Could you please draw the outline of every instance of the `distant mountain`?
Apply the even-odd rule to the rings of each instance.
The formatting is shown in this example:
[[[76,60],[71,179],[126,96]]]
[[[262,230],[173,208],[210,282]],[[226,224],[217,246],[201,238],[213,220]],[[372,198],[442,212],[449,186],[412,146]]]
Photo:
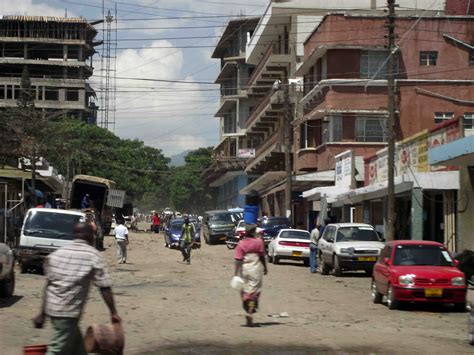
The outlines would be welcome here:
[[[185,159],[186,155],[191,151],[189,150],[188,150],[181,153],[174,155],[170,157],[170,166],[176,166],[174,167],[180,166],[184,166],[185,164]]]

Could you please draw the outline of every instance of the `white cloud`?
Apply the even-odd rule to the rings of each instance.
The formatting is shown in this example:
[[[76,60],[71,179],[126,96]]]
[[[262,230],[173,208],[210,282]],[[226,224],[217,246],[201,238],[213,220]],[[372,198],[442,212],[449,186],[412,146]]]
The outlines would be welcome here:
[[[0,15],[19,15],[42,16],[55,16],[64,17],[65,13],[64,9],[52,7],[44,3],[35,3],[31,0],[16,0],[14,1],[2,0],[2,5],[0,9]],[[71,13],[69,13],[69,17],[75,16]]]

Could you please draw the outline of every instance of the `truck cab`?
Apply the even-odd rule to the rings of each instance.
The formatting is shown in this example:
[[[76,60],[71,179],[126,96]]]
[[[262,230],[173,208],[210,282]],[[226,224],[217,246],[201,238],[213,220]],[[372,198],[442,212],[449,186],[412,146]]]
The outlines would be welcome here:
[[[22,272],[26,272],[29,267],[42,267],[45,259],[49,254],[57,249],[70,243],[74,237],[73,231],[74,227],[77,223],[86,221],[86,214],[80,211],[40,208],[32,208],[27,213],[25,217],[20,236],[20,242],[17,250],[18,258]]]

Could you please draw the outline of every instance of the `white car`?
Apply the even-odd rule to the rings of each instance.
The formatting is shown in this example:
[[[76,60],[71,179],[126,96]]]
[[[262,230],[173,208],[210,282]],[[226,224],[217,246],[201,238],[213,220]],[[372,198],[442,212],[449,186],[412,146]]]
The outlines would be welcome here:
[[[385,245],[384,241],[379,237],[373,226],[367,224],[345,223],[339,223],[337,224],[329,224],[324,230],[323,234],[320,238],[318,244],[318,262],[320,269],[322,275],[327,275],[333,268],[335,276],[341,276],[344,270],[363,270],[370,275],[381,251]]]
[[[281,259],[298,260],[303,261],[306,266],[309,266],[310,244],[310,234],[308,231],[295,229],[282,229],[270,243],[268,247],[268,261],[278,264]]]

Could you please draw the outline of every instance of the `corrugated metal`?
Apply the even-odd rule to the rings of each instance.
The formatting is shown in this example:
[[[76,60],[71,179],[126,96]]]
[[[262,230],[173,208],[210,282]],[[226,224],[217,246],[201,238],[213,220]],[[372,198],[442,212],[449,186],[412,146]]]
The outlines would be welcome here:
[[[124,203],[125,197],[125,191],[121,190],[113,189],[109,189],[106,204],[111,207],[120,208],[122,208]]]

